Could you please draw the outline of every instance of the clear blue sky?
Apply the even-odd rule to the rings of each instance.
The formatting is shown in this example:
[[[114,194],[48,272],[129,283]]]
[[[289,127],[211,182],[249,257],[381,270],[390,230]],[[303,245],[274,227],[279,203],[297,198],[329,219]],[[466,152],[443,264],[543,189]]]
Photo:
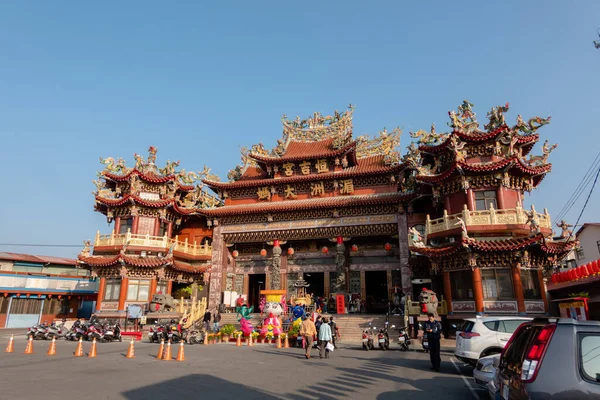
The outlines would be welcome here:
[[[513,122],[518,112],[525,117],[552,115],[552,123],[540,130],[541,138],[560,145],[550,157],[554,170],[527,202],[557,215],[600,149],[598,129],[600,114],[600,52],[592,44],[600,23],[599,0],[491,2],[406,1],[373,2],[357,1],[285,1],[196,2],[116,1],[100,2],[3,2],[0,6],[0,188],[0,243],[75,244],[109,230],[104,217],[93,211],[92,181],[100,167],[98,157],[124,157],[132,166],[134,152],[146,154],[149,145],[158,146],[158,162],[180,159],[182,168],[199,170],[205,163],[223,178],[239,161],[239,146],[262,142],[270,148],[281,135],[280,115],[307,116],[314,111],[328,113],[355,103],[355,134],[375,133],[383,128],[403,127],[402,149],[409,145],[408,131],[428,127],[434,121],[439,130],[446,126],[447,112],[469,98],[481,122],[492,105],[512,103],[508,121]],[[75,257],[79,248],[32,248],[1,246],[0,250]],[[582,221],[600,221],[597,187]],[[567,216],[574,223],[583,202],[583,197]]]

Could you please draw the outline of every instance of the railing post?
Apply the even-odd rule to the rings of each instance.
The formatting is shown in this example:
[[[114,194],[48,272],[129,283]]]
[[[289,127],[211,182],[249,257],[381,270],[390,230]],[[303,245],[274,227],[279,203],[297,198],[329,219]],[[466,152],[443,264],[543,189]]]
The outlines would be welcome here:
[[[185,249],[185,252],[187,252],[188,248],[188,238],[186,238],[185,241],[185,247],[184,245]]]
[[[144,244],[145,246],[149,246],[150,244],[150,235],[147,233],[145,236],[144,240]]]
[[[465,223],[465,225],[469,225],[470,223],[470,212],[466,203],[463,206],[462,217]]]
[[[169,247],[168,238],[167,234],[165,232],[165,235],[163,237],[163,247]]]
[[[446,209],[444,209],[443,214],[443,219],[444,229],[446,230],[450,229],[449,224],[448,214]]]
[[[95,238],[95,242],[94,245],[97,245],[100,239],[100,231],[98,230]]]
[[[489,212],[490,216],[490,224],[496,224],[496,212],[493,206],[493,205],[490,204]]]
[[[431,221],[430,216],[428,213],[426,216],[426,235],[428,235],[431,231]]]
[[[125,239],[125,243],[129,242],[131,239],[131,230],[132,229],[128,228]]]

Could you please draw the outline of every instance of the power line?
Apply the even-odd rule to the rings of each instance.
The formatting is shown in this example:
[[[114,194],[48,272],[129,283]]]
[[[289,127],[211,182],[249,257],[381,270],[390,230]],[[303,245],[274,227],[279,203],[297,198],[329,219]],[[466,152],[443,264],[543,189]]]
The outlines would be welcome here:
[[[585,210],[589,200],[597,182],[598,178],[600,174],[600,168],[598,168],[593,184],[588,195],[580,213],[576,222],[575,225],[576,227],[579,223],[580,219],[582,216]],[[573,232],[572,231],[567,241],[569,241],[570,240],[573,234]]]
[[[76,248],[80,248],[84,246],[80,245],[75,245],[53,244],[28,244],[8,243],[0,243],[0,246],[5,246],[26,247],[61,247]]]
[[[599,152],[586,173],[582,179],[578,186],[567,201],[556,217],[556,220],[561,220],[568,213],[579,198],[592,179],[593,171],[600,166],[600,152]]]

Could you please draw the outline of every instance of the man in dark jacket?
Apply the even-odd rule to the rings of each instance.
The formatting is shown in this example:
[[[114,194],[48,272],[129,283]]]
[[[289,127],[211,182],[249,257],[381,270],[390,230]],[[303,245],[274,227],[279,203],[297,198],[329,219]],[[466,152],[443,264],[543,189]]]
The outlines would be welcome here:
[[[205,329],[208,332],[210,330],[211,314],[209,310],[207,309],[204,315],[203,320],[204,325]]]
[[[434,314],[430,313],[428,315],[429,321],[425,323],[424,330],[424,334],[426,334],[428,339],[430,358],[432,365],[432,370],[439,372],[440,368],[441,361],[440,352],[440,343],[442,328],[440,322],[435,320]]]
[[[332,335],[332,343],[334,347],[334,349],[338,349],[337,348],[336,342],[338,337],[338,332],[336,322],[335,324],[334,320],[332,315],[329,319],[330,319],[329,326],[330,324]]]

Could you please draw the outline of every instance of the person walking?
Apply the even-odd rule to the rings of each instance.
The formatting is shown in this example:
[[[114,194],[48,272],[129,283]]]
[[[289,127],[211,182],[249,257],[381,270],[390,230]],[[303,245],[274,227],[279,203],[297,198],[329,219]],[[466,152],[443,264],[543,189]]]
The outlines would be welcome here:
[[[316,328],[314,322],[307,316],[305,316],[300,328],[299,334],[303,337],[306,346],[305,351],[305,358],[310,360],[310,355],[313,343],[313,338],[316,334]]]
[[[219,331],[219,324],[221,320],[221,315],[219,311],[217,310],[216,310],[213,316],[213,330],[215,333]]]
[[[318,336],[319,344],[319,355],[321,359],[325,356],[325,358],[329,358],[329,350],[326,349],[327,344],[329,344],[332,340],[332,333],[330,325],[328,323],[328,318],[323,316],[323,322],[319,330]]]
[[[336,323],[335,324],[333,316],[330,316],[329,319],[330,320],[329,324],[331,329],[332,337],[332,343],[334,347],[334,349],[337,349],[336,340],[337,342],[338,336],[338,331]]]
[[[207,309],[204,315],[203,320],[204,327],[207,333],[208,332],[210,331],[210,329],[211,315],[210,310]]]
[[[441,337],[442,327],[439,321],[436,321],[433,312],[428,314],[429,321],[425,323],[424,329],[428,339],[429,346],[430,360],[432,364],[432,370],[439,372],[440,370],[441,359],[440,354],[440,341]]]

